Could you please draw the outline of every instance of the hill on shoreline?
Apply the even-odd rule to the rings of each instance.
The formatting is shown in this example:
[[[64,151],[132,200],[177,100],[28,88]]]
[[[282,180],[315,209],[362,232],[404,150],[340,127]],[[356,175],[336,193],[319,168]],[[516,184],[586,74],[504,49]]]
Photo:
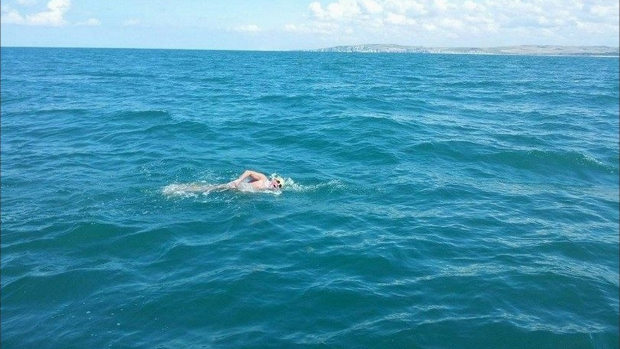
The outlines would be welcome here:
[[[482,48],[480,47],[436,47],[408,46],[388,44],[366,44],[364,45],[357,45],[339,46],[309,50],[313,52],[348,52],[371,53],[418,53],[441,54],[486,54],[509,55],[573,55],[596,56],[607,56],[616,57],[620,56],[620,52],[618,47],[599,46],[567,46],[545,45],[526,45]]]

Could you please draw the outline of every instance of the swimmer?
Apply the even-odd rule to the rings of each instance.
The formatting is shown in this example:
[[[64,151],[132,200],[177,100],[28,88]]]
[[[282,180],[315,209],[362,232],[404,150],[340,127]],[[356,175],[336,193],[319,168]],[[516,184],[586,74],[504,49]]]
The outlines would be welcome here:
[[[231,190],[250,191],[277,191],[281,190],[284,184],[284,180],[280,177],[275,176],[271,179],[259,172],[249,170],[245,170],[237,179],[225,184],[213,185],[185,184],[173,184],[164,188],[164,193],[168,194],[181,193],[187,193],[206,192],[233,189]]]
[[[249,185],[252,189],[257,190],[273,190],[271,191],[280,190],[283,186],[285,181],[281,178],[276,176],[270,179],[265,175],[259,172],[249,170],[245,170],[242,175],[235,180],[223,185],[218,186],[219,188],[242,189],[244,185]],[[248,179],[249,177],[249,181],[245,181]]]

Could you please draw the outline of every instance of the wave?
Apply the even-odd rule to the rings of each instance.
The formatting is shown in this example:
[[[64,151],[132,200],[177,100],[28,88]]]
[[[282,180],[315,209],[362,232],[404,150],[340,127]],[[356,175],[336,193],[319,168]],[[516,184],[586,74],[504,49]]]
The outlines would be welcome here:
[[[309,94],[263,94],[265,95],[258,96],[255,100],[261,103],[280,103],[284,102],[291,103],[296,103],[309,101],[313,101],[313,96]]]
[[[554,170],[563,169],[577,171],[584,171],[582,170],[604,172],[614,174],[618,174],[618,168],[604,163],[590,155],[575,151],[557,151],[535,150],[526,150],[522,151],[505,151],[493,154],[485,158],[492,160],[496,162],[519,168],[544,169]]]
[[[147,119],[151,121],[167,121],[172,119],[172,115],[169,111],[165,110],[157,109],[149,110],[134,110],[119,112],[114,115],[124,120],[130,120]]]
[[[574,150],[544,150],[527,148],[517,149],[508,149],[466,141],[448,141],[444,142],[422,142],[409,148],[416,153],[430,153],[463,162],[478,162],[502,165],[520,169],[526,169],[540,171],[591,171],[618,174],[618,167],[601,161],[591,155]]]
[[[155,79],[160,76],[150,73],[140,73],[138,72],[134,73],[126,71],[80,71],[71,74],[69,77],[74,77],[77,79],[98,78],[102,78],[105,80],[132,79]]]

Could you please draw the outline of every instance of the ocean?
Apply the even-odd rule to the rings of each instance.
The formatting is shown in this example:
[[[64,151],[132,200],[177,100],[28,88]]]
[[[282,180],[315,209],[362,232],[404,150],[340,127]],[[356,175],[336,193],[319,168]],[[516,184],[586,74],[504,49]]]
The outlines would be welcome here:
[[[536,56],[162,50],[1,48],[1,348],[524,348],[619,348],[619,58]],[[282,192],[213,191],[196,193],[178,189],[187,184],[203,186],[229,182],[248,169],[285,178]]]

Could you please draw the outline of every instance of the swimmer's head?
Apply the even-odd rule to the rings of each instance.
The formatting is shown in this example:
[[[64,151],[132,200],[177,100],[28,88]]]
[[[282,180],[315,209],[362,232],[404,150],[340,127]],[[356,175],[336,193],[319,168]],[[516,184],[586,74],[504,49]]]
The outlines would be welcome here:
[[[284,185],[284,179],[278,176],[274,176],[272,179],[272,185],[275,187],[273,188],[281,189]]]

